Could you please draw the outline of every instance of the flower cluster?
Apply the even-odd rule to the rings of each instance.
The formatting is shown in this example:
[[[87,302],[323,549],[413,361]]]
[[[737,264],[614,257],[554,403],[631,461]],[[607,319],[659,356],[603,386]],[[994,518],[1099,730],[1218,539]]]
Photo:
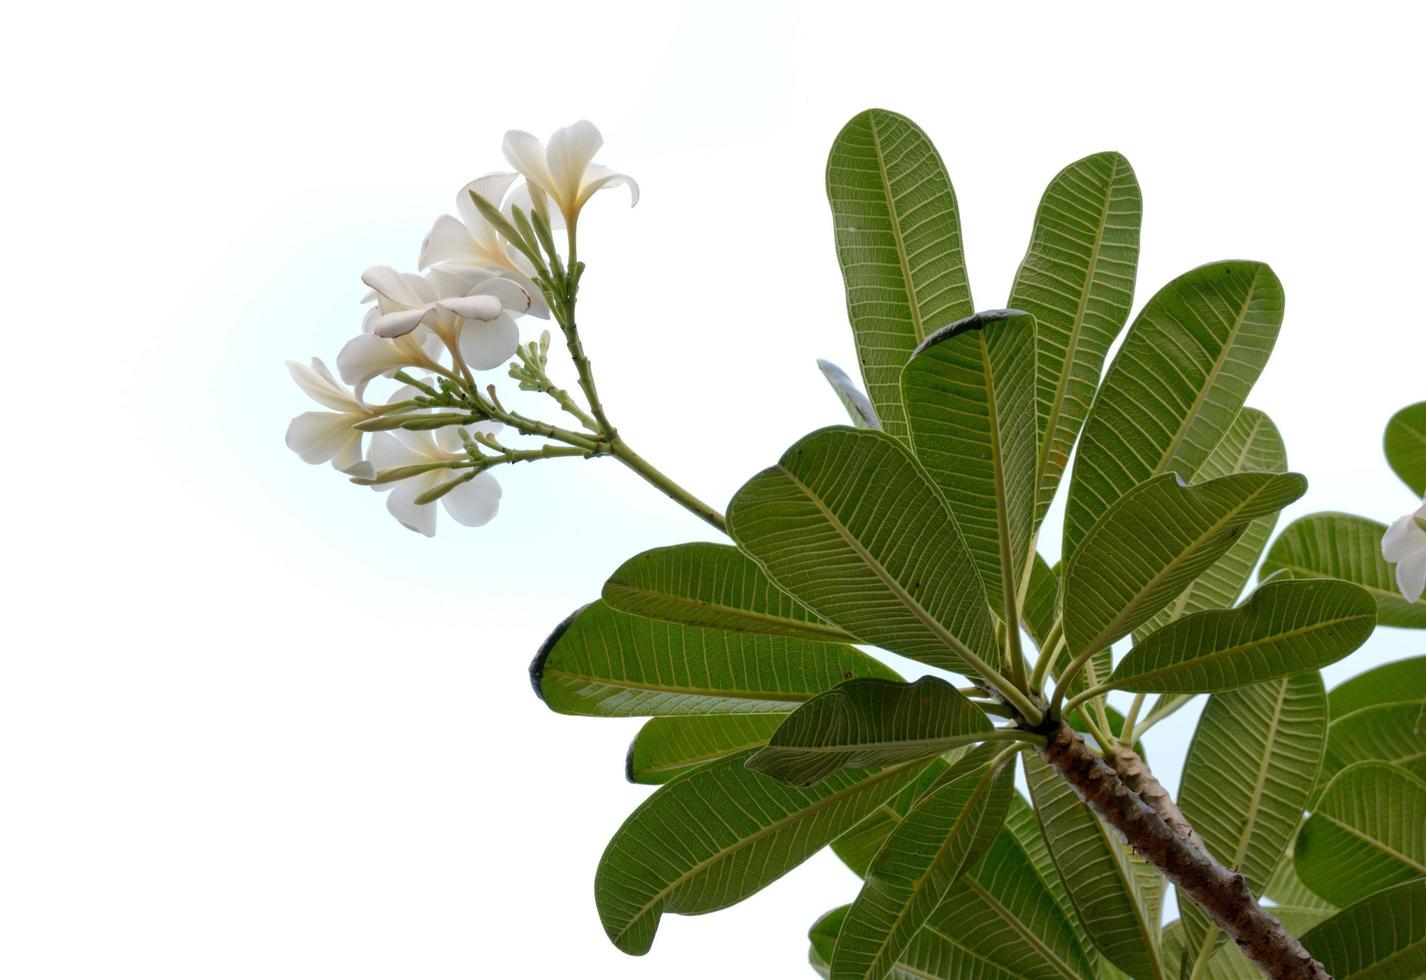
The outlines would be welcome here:
[[[502,494],[490,466],[558,455],[599,455],[608,450],[601,425],[544,374],[549,337],[521,347],[519,317],[556,318],[593,402],[592,384],[574,333],[573,300],[583,265],[575,262],[575,232],[580,212],[595,191],[626,185],[635,204],[639,193],[634,180],[592,162],[603,141],[596,126],[584,120],[555,132],[546,146],[527,132],[511,131],[504,136],[504,156],[515,172],[493,173],[467,183],[456,196],[457,215],[440,215],[420,246],[416,274],[376,265],[362,273],[368,307],[360,333],[345,344],[336,358],[337,378],[321,360],[287,365],[299,388],[326,410],[305,412],[291,421],[285,442],[305,463],[329,463],[357,483],[388,491],[387,508],[407,529],[434,535],[438,499],[456,522],[475,527],[494,517]],[[478,385],[474,373],[496,369],[518,358],[509,370],[524,389],[544,391],[582,423],[582,431],[567,430],[505,409],[492,385]],[[531,450],[507,447],[495,437],[505,428],[548,442]],[[379,379],[395,379],[401,386],[377,404],[367,390]],[[551,229],[567,233],[567,265],[556,252]]]

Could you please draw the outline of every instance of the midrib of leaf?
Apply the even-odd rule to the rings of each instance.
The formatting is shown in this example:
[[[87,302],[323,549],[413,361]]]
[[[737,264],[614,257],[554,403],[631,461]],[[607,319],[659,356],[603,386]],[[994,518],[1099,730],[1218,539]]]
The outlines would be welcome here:
[[[1194,553],[1197,548],[1233,522],[1232,517],[1243,510],[1269,487],[1271,483],[1265,483],[1262,487],[1242,500],[1230,511],[1214,523],[1145,584],[1126,604],[1120,615],[1104,628],[1091,644],[1084,644],[1084,650],[1092,649],[1096,651],[1106,645],[1106,637],[1112,636],[1120,630],[1120,625],[1136,613],[1145,596],[1149,594],[1166,578],[1179,568]]]
[[[628,925],[617,933],[616,945],[656,906],[685,883],[732,854],[767,836],[841,801],[845,797],[856,794],[900,773],[911,766],[924,764],[924,759],[890,767],[863,781],[855,783],[804,808],[798,809],[726,847],[719,850],[682,873],[658,892],[628,920]]]
[[[979,671],[988,679],[998,675],[974,653],[940,624],[859,542],[816,494],[789,469],[779,464],[777,468],[786,475],[824,517],[849,548],[854,551],[903,605],[950,650],[960,656],[973,668]]]
[[[1196,665],[1215,661],[1269,642],[1279,642],[1363,618],[1359,616],[1346,616],[1328,620],[1320,620],[1308,626],[1297,627],[1265,637],[1239,644],[1169,666],[1131,675],[1135,683],[1155,678],[1161,675],[1175,673],[1189,665]]]
[[[665,693],[764,701],[778,701],[800,703],[808,700],[814,695],[808,694],[782,692],[763,692],[732,690],[724,688],[701,688],[663,685],[579,674],[555,668],[545,670],[543,677],[560,677],[609,687]]]
[[[963,881],[966,885],[995,911],[998,917],[1018,934],[1050,965],[1069,980],[1079,980],[1079,974],[1069,965],[1065,963],[1032,932],[1025,927],[1024,923],[999,901],[994,895],[968,874]]]
[[[900,218],[897,212],[896,200],[892,192],[880,135],[877,128],[876,113],[872,112],[867,116],[878,166],[878,171],[887,203],[893,238],[902,270],[915,337],[918,344],[925,339],[925,334],[919,302],[916,293],[908,256],[906,252]]]
[[[1244,323],[1261,275],[1261,268],[1255,273],[1227,338],[1209,373],[1205,378],[1190,408],[1160,460],[1152,472],[1156,474],[1165,472],[1165,467],[1176,452],[1194,421],[1230,354],[1238,335]]]
[[[1000,768],[987,770],[943,837],[941,848],[945,848],[945,843],[959,836],[970,814],[975,813],[975,805],[995,783]],[[901,911],[896,915],[881,941],[875,948],[875,954],[870,958],[873,964],[883,956],[897,927],[904,921],[907,909],[923,891],[935,865],[934,856],[921,875],[912,886],[907,896],[901,904]],[[961,878],[968,879],[962,855],[963,864]],[[874,861],[873,867],[868,869],[868,879],[874,877]],[[939,848],[936,857],[940,854]]]
[[[1312,815],[1342,830],[1378,851],[1398,860],[1421,875],[1426,875],[1426,865],[1419,864],[1412,858],[1398,851],[1385,842],[1370,836],[1327,812],[1317,812]]]
[[[971,733],[933,738],[880,740],[875,741],[811,746],[785,745],[775,745],[770,748],[800,755],[843,754],[873,750],[881,748],[942,747],[946,750],[998,737],[989,731]],[[1007,734],[1000,737],[1015,738],[1021,737]]]
[[[1037,464],[1035,489],[1037,498],[1048,467],[1052,437],[1061,414],[1070,371],[1087,312],[1090,288],[1094,280],[1096,266],[1101,250],[1103,235],[1106,228],[1114,184],[1117,177],[1119,159],[1116,155],[1105,189],[1104,202],[1094,237],[1091,255],[1068,340],[1065,355],[1062,361],[1043,442]]]
[[[1282,713],[1289,685],[1289,678],[1278,682],[1279,690],[1274,703],[1267,743],[1261,757],[1248,811],[1235,851],[1231,867],[1238,868],[1242,865],[1261,805],[1261,797],[1266,784],[1266,778],[1279,733]],[[1205,968],[1215,949],[1218,927],[1211,920],[1201,942],[1189,980],[1197,980]]]
[[[717,752],[685,757],[675,763],[656,766],[644,766],[641,771],[652,774],[683,770],[707,762],[723,758],[765,744],[761,739],[743,744],[739,744]],[[739,717],[757,717],[750,714]]]
[[[811,621],[797,620],[735,607],[709,601],[687,599],[664,592],[621,584],[606,586],[606,591],[613,591],[626,595],[636,595],[646,597],[677,606],[727,613],[743,619],[788,627],[800,633],[812,632],[834,641],[846,642],[855,639],[843,631]],[[710,628],[720,628],[732,631],[757,633],[751,630],[739,630],[737,626],[719,625]],[[707,624],[698,623],[693,625],[705,626]]]

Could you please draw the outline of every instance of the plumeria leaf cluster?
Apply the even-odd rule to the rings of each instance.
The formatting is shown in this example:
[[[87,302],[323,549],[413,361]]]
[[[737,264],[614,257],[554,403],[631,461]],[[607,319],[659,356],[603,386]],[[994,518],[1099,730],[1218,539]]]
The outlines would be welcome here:
[[[461,218],[442,217],[421,251],[425,277],[368,270],[377,308],[337,362],[346,389],[318,361],[293,375],[329,411],[295,419],[288,443],[310,462],[330,461],[360,484],[399,487],[387,499],[402,522],[427,531],[437,500],[466,524],[490,518],[489,470],[532,454],[611,455],[727,537],[639,553],[617,567],[598,596],[554,629],[529,668],[536,695],[560,714],[645,718],[624,763],[629,781],[655,787],[612,838],[595,872],[595,909],[613,945],[632,955],[651,950],[663,915],[709,913],[747,898],[829,846],[862,882],[810,926],[810,967],[831,980],[895,978],[1411,978],[1426,975],[1426,656],[1384,664],[1328,689],[1320,671],[1366,645],[1378,625],[1426,629],[1426,504],[1389,525],[1344,513],[1309,514],[1275,533],[1280,512],[1308,493],[1270,417],[1246,403],[1285,319],[1282,283],[1259,261],[1210,262],[1169,281],[1133,312],[1142,201],[1129,161],[1110,151],[1072,162],[1048,184],[1004,309],[977,309],[971,298],[955,192],[939,153],[919,126],[890,111],[855,116],[832,143],[826,186],[862,385],[833,363],[818,363],[852,423],[812,431],[748,480],[720,513],[633,453],[608,421],[577,324],[577,218],[592,192],[629,180],[592,164],[598,131],[577,123],[542,147],[524,133],[506,136],[513,174],[484,177],[463,191]],[[1426,402],[1400,411],[1386,426],[1385,455],[1412,495],[1426,492]],[[1155,726],[1205,695],[1177,797],[1149,768]],[[519,391],[543,395],[571,427],[513,412],[473,375],[500,360]],[[516,316],[552,318],[577,378],[578,399],[550,377],[551,334],[520,341]],[[1063,534],[1051,542],[1044,518],[1057,498],[1064,502]],[[402,386],[376,404],[364,392],[381,375]],[[916,664],[910,678],[891,668],[882,651]],[[510,430],[540,446],[519,449],[502,441]],[[1181,916],[1164,922],[1170,885]]]

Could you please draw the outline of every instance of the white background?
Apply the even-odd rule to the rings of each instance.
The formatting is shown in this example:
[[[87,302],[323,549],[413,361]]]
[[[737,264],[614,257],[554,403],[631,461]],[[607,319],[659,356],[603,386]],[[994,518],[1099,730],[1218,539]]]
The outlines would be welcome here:
[[[524,668],[548,629],[588,598],[621,560],[646,547],[706,536],[706,529],[611,462],[541,464],[503,474],[503,513],[483,530],[444,525],[433,541],[399,528],[375,494],[298,460],[281,445],[287,419],[308,407],[281,362],[335,353],[359,325],[360,271],[373,262],[413,267],[420,238],[466,180],[501,166],[501,133],[595,119],[607,137],[600,159],[642,182],[640,207],[603,194],[585,215],[583,321],[611,414],[634,446],[715,502],[808,429],[842,418],[812,363],[820,355],[854,367],[823,189],[825,151],[846,118],[873,104],[912,115],[940,145],[960,196],[971,276],[980,307],[1002,305],[1043,186],[1062,165],[1098,149],[1120,149],[1134,164],[1146,198],[1138,303],[1171,277],[1206,260],[1267,259],[1287,286],[1287,318],[1275,357],[1251,401],[1275,417],[1312,489],[1292,513],[1339,508],[1390,520],[1414,504],[1380,459],[1379,431],[1392,410],[1426,395],[1419,286],[1423,259],[1422,15],[1408,5],[904,4],[454,4],[30,4],[6,13],[3,180],[6,378],[4,655],[0,689],[0,976],[27,977],[806,977],[804,931],[819,913],[854,896],[856,881],[826,854],[730,912],[665,920],[649,957],[627,959],[603,938],[592,903],[592,874],[605,841],[646,792],[622,782],[623,752],[638,723],[554,717],[532,697]],[[1419,638],[1384,630],[1328,680],[1422,649]],[[1191,727],[1190,717],[1161,728],[1149,751],[1172,785]]]

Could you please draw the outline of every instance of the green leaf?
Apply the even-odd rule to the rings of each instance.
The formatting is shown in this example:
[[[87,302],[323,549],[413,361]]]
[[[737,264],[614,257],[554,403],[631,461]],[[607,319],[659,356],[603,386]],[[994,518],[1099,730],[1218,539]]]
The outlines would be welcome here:
[[[837,856],[860,878],[864,878],[871,863],[891,833],[925,792],[937,784],[948,769],[973,748],[967,746],[952,750],[932,760],[922,768],[912,783],[834,841],[831,847]]]
[[[1048,508],[1091,404],[1109,346],[1126,322],[1132,303],[1138,255],[1142,202],[1136,178],[1127,160],[1116,152],[1102,152],[1065,167],[1049,184],[1039,204],[1029,247],[1012,287],[1009,306],[1030,312],[1039,324],[1037,381],[1038,425],[1037,483],[1038,491],[1037,523]]]
[[[1225,262],[1199,267],[1172,281],[1149,300],[1130,328],[1098,391],[1079,445],[1066,509],[1063,553],[1071,561],[1091,529],[1118,499],[1149,479],[1172,471],[1186,477],[1197,470],[1235,419],[1275,343],[1284,310],[1281,284],[1267,266],[1252,262]]]
[[[921,929],[887,975],[887,980],[959,980],[970,977],[980,980],[1020,980],[1017,976],[1001,968],[995,961],[984,959],[963,945],[964,936],[951,923],[942,921],[938,911],[934,920]],[[810,942],[809,961],[818,974],[825,978],[830,978],[830,964],[837,938],[850,906],[845,905],[828,913],[814,925],[809,933]]]
[[[1312,891],[1298,878],[1295,870],[1292,850],[1290,846],[1280,860],[1276,869],[1263,889],[1262,896],[1277,905],[1308,909],[1324,910],[1329,913],[1336,911],[1336,907]]]
[[[1386,428],[1384,438],[1384,449],[1387,460],[1392,469],[1416,495],[1426,494],[1426,402],[1420,402],[1402,409],[1393,415]]]
[[[1128,848],[1078,797],[1073,788],[1033,753],[1025,750],[1022,755],[1033,804],[1048,849],[1084,929],[1100,952],[1122,970],[1140,980],[1164,980],[1165,976],[1159,957],[1157,917],[1151,911],[1153,896],[1145,894],[1142,880],[1131,863]]]
[[[1042,647],[1054,624],[1058,609],[1059,563],[1052,569],[1040,555],[1036,554],[1031,569],[1021,624],[1038,646]]]
[[[1208,701],[1189,747],[1177,803],[1210,852],[1222,865],[1239,870],[1253,895],[1261,895],[1298,827],[1317,779],[1326,740],[1327,700],[1320,673],[1312,671],[1213,695]],[[1185,900],[1179,904],[1188,940],[1186,945],[1195,960],[1206,960],[1226,937],[1196,904]]]
[[[900,373],[915,347],[936,329],[974,313],[964,261],[955,194],[941,158],[927,136],[908,118],[885,110],[871,109],[852,118],[837,136],[828,159],[826,181],[849,316],[867,392],[885,431],[903,439],[907,432],[900,390]]]
[[[839,366],[829,360],[817,359],[817,365],[842,404],[854,426],[858,428],[881,428],[873,406],[865,394]]]
[[[1298,835],[1294,857],[1296,873],[1305,885],[1332,903],[1343,908],[1380,889],[1426,875],[1426,781],[1390,763],[1360,762],[1347,767],[1331,780]]]
[[[905,447],[886,433],[840,427],[818,430],[793,445],[774,466],[759,473],[736,493],[728,508],[728,530],[738,545],[761,565],[772,580],[826,620],[861,640],[937,667],[977,675],[976,659],[992,666],[1000,658],[984,589],[956,522],[945,501]]]
[[[784,712],[847,679],[860,676],[899,679],[891,670],[855,648],[845,645],[676,624],[620,613],[596,601],[575,612],[550,635],[529,668],[536,693],[557,713],[614,717],[647,715],[758,714]]]
[[[1059,910],[1059,918],[1073,931],[1078,947],[1085,951],[1092,964],[1099,959],[1097,951],[1084,930],[1049,850],[1034,810],[1018,792],[1012,798],[1006,821],[1005,831],[1012,834],[1030,862],[1035,878],[1053,897]]]
[[[758,633],[769,633],[819,640],[849,640],[848,635],[831,626],[773,584],[754,561],[731,546],[698,542],[654,549],[642,553],[624,563],[605,584],[602,597],[609,607],[623,612],[671,622]]]
[[[1418,656],[1384,664],[1352,677],[1333,688],[1328,694],[1330,714],[1334,720],[1362,709],[1378,705],[1426,698],[1426,656]]]
[[[1036,416],[1035,395],[1035,318],[1009,309],[975,315],[936,332],[918,348],[902,374],[902,394],[916,456],[948,502],[970,550],[992,606],[1018,628],[1015,618],[1019,584],[1025,573],[1035,515]]]
[[[628,954],[641,955],[650,949],[660,917],[665,912],[692,915],[722,909],[753,894],[798,865],[900,791],[918,773],[915,765],[872,772],[841,772],[811,789],[792,788],[746,768],[747,754],[737,754],[692,770],[660,787],[626,820],[607,845],[596,874],[595,897],[602,924],[613,943]]]
[[[1352,584],[1330,579],[1274,581],[1263,585],[1238,608],[1196,613],[1165,627],[1132,649],[1117,666],[1107,683],[1118,690],[1160,692],[1174,694],[1225,691],[1319,668],[1343,658],[1368,640],[1375,628],[1375,606],[1369,594]]]
[[[1155,631],[1185,615],[1212,609],[1230,608],[1237,603],[1270,538],[1278,516],[1274,513],[1251,522],[1239,538],[1220,559],[1208,568],[1171,603],[1133,633],[1136,643]],[[1280,434],[1269,417],[1256,409],[1243,408],[1230,429],[1188,482],[1199,483],[1240,472],[1262,472],[1283,473],[1287,471],[1287,457]]]
[[[937,787],[927,793],[894,830],[868,870],[864,886],[846,915],[832,960],[831,976],[836,980],[878,980],[887,975],[960,877],[983,857],[1002,826],[1013,789],[1013,766],[987,766],[989,746],[959,762]]]
[[[1426,780],[1426,739],[1419,737],[1415,730],[1421,707],[1419,701],[1414,699],[1368,707],[1334,719],[1329,729],[1326,770],[1334,774],[1354,762],[1372,760],[1393,763]]]
[[[643,725],[630,746],[626,761],[626,776],[630,782],[642,784],[662,784],[691,769],[710,761],[764,745],[779,725],[787,718],[787,714],[725,714],[660,717],[652,718]]]
[[[1381,891],[1342,911],[1313,928],[1301,937],[1304,945],[1336,980],[1417,980],[1426,974],[1426,881],[1414,881]]]
[[[909,684],[875,679],[854,679],[810,700],[789,715],[764,748],[750,758],[749,767],[787,783],[808,786],[843,768],[865,769],[926,759],[958,746],[984,740],[994,729],[986,715],[946,682],[929,675]]]
[[[1261,579],[1278,573],[1292,577],[1331,577],[1348,581],[1367,589],[1377,601],[1379,624],[1385,626],[1426,629],[1426,599],[1409,604],[1397,590],[1392,567],[1382,557],[1381,542],[1387,526],[1362,517],[1331,512],[1308,515],[1288,525],[1270,547],[1259,573]]]
[[[1063,605],[1064,629],[1070,651],[1077,655],[1105,648],[1153,616],[1234,544],[1253,520],[1281,509],[1305,493],[1306,480],[1298,474],[1242,473],[1189,487],[1170,472],[1133,488],[1110,506],[1066,565]]]

